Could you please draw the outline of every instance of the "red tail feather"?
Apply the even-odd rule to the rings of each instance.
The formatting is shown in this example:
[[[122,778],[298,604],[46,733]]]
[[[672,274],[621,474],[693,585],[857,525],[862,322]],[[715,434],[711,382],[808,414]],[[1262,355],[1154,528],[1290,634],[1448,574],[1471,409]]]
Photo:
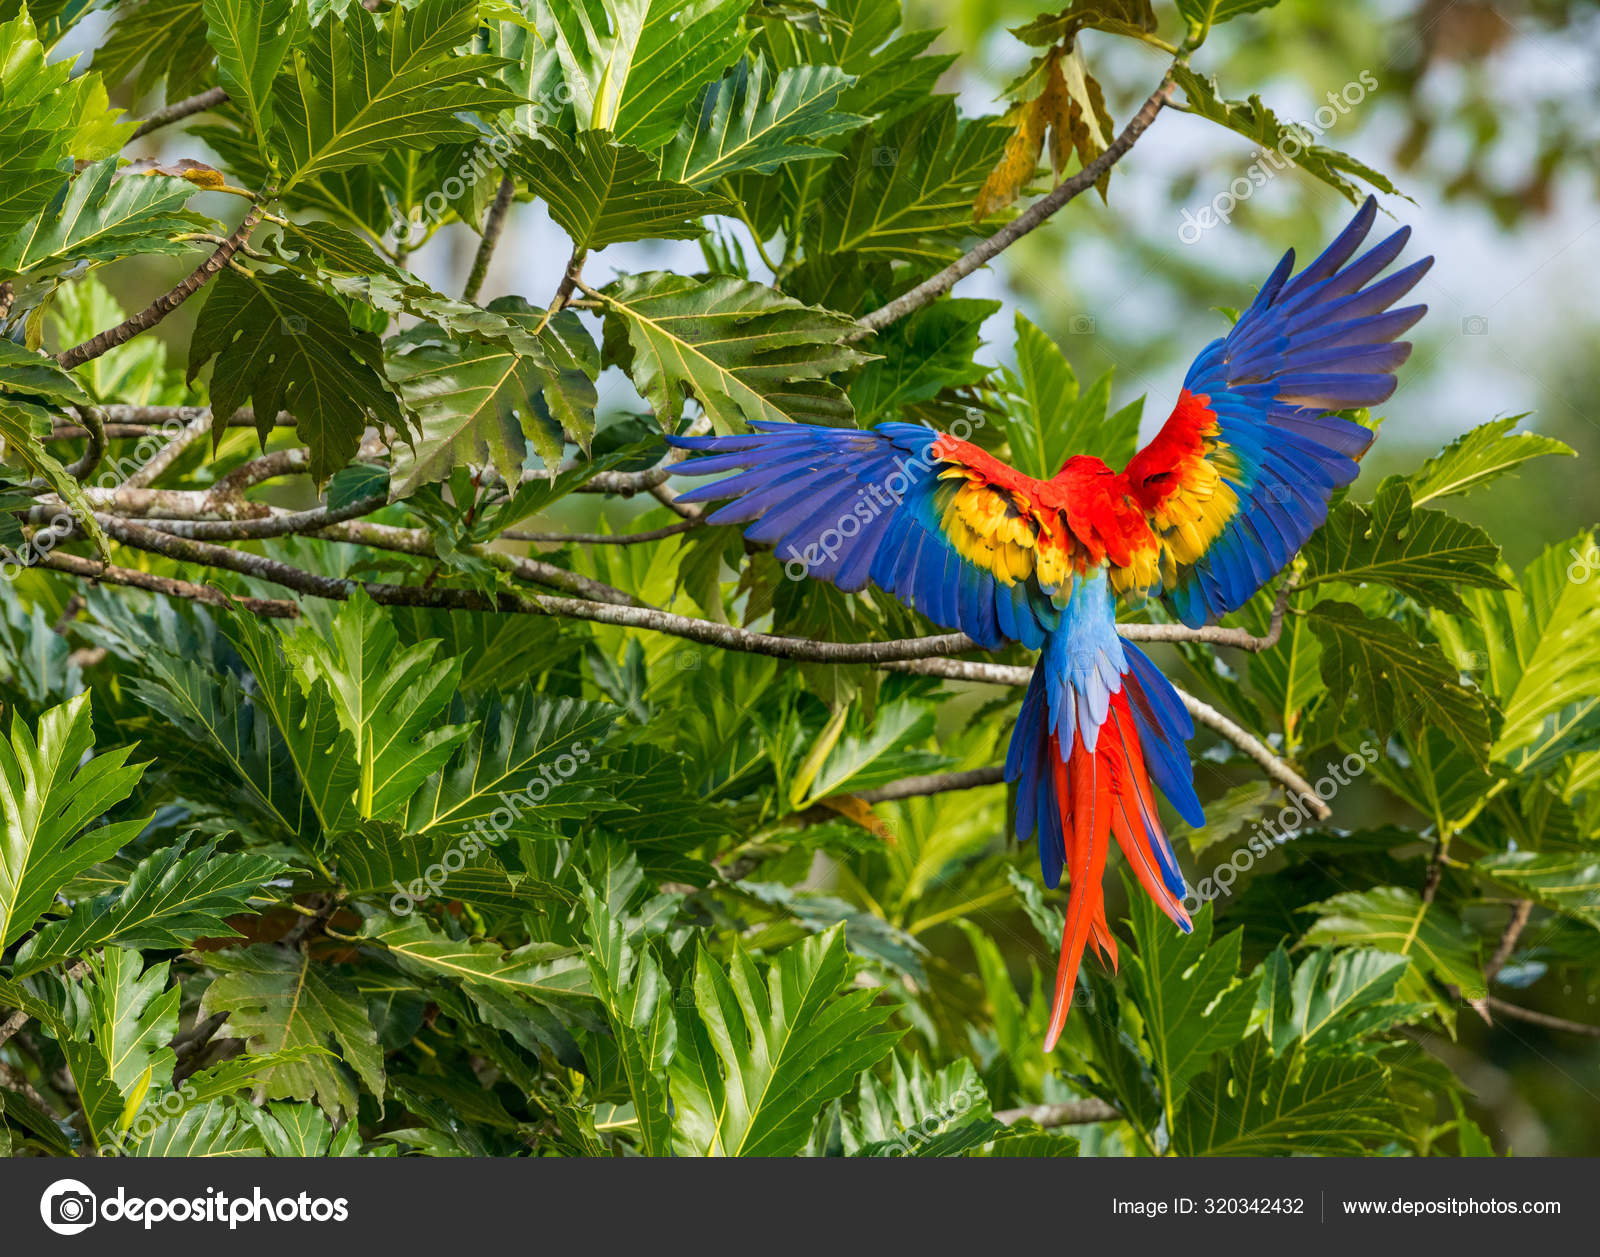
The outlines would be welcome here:
[[[1070,754],[1063,756],[1057,736],[1050,736],[1056,802],[1060,810],[1070,891],[1050,1022],[1044,1046],[1047,1052],[1054,1048],[1068,1016],[1085,945],[1092,937],[1099,952],[1116,969],[1116,944],[1105,919],[1102,878],[1113,833],[1144,889],[1174,921],[1187,927],[1189,918],[1152,863],[1146,826],[1160,830],[1138,735],[1125,692],[1112,695],[1110,713],[1100,729],[1095,750],[1091,753],[1076,732]]]

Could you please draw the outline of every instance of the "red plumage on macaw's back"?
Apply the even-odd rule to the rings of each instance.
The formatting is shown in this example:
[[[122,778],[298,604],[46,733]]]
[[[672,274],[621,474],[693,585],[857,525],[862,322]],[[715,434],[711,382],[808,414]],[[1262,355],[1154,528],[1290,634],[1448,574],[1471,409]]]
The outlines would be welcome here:
[[[1405,228],[1355,257],[1376,218],[1370,197],[1324,254],[1295,275],[1290,251],[1228,334],[1206,346],[1190,368],[1177,405],[1159,433],[1119,473],[1092,456],[1072,456],[1048,482],[1024,476],[976,446],[916,425],[889,422],[865,431],[759,422],[753,434],[668,439],[701,455],[680,465],[681,475],[723,475],[682,495],[681,501],[729,500],[709,522],[747,524],[746,535],[849,592],[872,582],[941,624],[964,631],[989,649],[1014,640],[1041,652],[1012,736],[1004,775],[1019,788],[1015,832],[1024,842],[1036,833],[1044,879],[1053,888],[1067,874],[1070,889],[1046,1051],[1053,1048],[1067,1017],[1082,955],[1090,941],[1114,967],[1117,948],[1105,918],[1101,881],[1113,838],[1145,891],[1186,932],[1185,883],[1157,812],[1152,786],[1194,827],[1204,824],[1185,744],[1194,728],[1179,695],[1144,654],[1115,631],[1116,600],[1159,596],[1185,625],[1199,626],[1243,605],[1286,564],[1325,518],[1332,491],[1353,481],[1374,433],[1333,413],[1385,401],[1412,346],[1397,339],[1425,313],[1425,305],[1395,307],[1433,262],[1429,257],[1381,278],[1409,239]]]

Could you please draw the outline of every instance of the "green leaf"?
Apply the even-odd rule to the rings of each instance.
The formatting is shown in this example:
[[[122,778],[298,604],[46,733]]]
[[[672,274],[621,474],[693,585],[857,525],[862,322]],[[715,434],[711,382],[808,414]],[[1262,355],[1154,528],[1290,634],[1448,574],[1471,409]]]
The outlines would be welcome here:
[[[1316,532],[1302,549],[1309,568],[1300,581],[1303,588],[1327,581],[1383,584],[1419,602],[1463,614],[1466,609],[1455,591],[1464,587],[1500,589],[1509,587],[1494,569],[1500,550],[1483,530],[1439,511],[1414,508],[1410,486],[1396,476],[1382,483],[1370,507],[1345,500],[1333,509],[1325,526]]]
[[[281,1059],[261,1073],[267,1099],[314,1099],[331,1115],[356,1115],[357,1089],[340,1062],[354,1070],[369,1093],[381,1103],[385,1088],[383,1057],[368,1015],[355,991],[326,965],[313,962],[310,952],[270,945],[208,953],[205,963],[220,974],[201,996],[200,1016],[227,1013],[227,1028],[233,1036],[246,1040],[248,1053],[255,1055],[337,1046],[340,1058],[320,1053]]]
[[[329,685],[319,680],[304,688],[285,660],[277,633],[247,613],[230,610],[222,623],[258,683],[252,701],[266,712],[282,742],[293,771],[324,833],[338,832],[355,822],[354,807],[360,775],[356,742],[341,726]],[[284,792],[272,775],[263,780],[247,770],[241,774],[256,783],[257,792],[282,816],[293,834],[302,831],[298,815],[289,813],[278,802]],[[249,761],[232,749],[241,743],[226,724],[213,736],[228,758],[242,764]]]
[[[541,314],[515,299],[502,299],[489,309],[442,294],[405,269],[384,258],[363,239],[352,232],[326,222],[293,223],[281,229],[279,253],[310,273],[312,278],[342,298],[367,305],[392,315],[408,315],[444,331],[452,338],[487,342],[537,356],[542,340],[534,334],[525,316]]]
[[[1427,1006],[1397,1002],[1394,990],[1409,966],[1408,957],[1379,949],[1317,950],[1302,962],[1291,978],[1288,956],[1279,948],[1269,955],[1258,1007],[1264,1011],[1262,1028],[1276,1055],[1282,1057],[1295,1045],[1307,1052],[1346,1051],[1363,1038],[1425,1015]]]
[[[74,73],[73,58],[49,58],[25,9],[0,25],[0,240],[9,241],[22,225],[46,206],[66,183],[69,160],[94,161],[116,154],[131,133],[133,125],[116,121],[119,112],[111,109],[100,73]]]
[[[976,360],[982,323],[1000,307],[998,302],[955,298],[938,301],[893,324],[875,336],[872,347],[882,357],[865,365],[852,381],[848,393],[860,423],[902,418],[902,408],[930,401],[944,391],[979,384],[988,377],[990,368]]]
[[[274,82],[271,100],[278,119],[269,139],[288,176],[285,193],[316,176],[370,162],[395,147],[429,150],[451,142],[476,140],[482,133],[459,115],[474,110],[489,116],[524,102],[492,76],[508,64],[502,58],[454,51],[473,40],[478,24],[476,0],[423,0],[414,7],[396,6],[381,18],[354,4],[339,18],[328,12],[312,27],[305,47],[294,49],[289,70]]]
[[[650,239],[694,239],[704,233],[703,216],[732,211],[725,198],[695,190],[686,183],[658,178],[656,161],[639,149],[615,142],[605,131],[585,131],[573,138],[549,129],[540,132],[540,140],[518,148],[510,159],[511,166],[548,205],[552,219],[569,235],[578,254],[619,242]]]
[[[510,952],[495,944],[452,939],[415,915],[403,921],[375,913],[363,927],[363,937],[384,946],[405,971],[427,978],[459,981],[468,1000],[486,1022],[511,1033],[522,1046],[534,1051],[544,1048],[567,1068],[583,1068],[583,1060],[566,1022],[592,1020],[582,1007],[590,1002],[589,976],[584,960],[573,948],[557,943],[532,942]]]
[[[1177,9],[1183,18],[1203,31],[1238,16],[1272,7],[1279,0],[1176,0]]]
[[[841,94],[854,80],[835,65],[794,65],[774,75],[763,57],[740,62],[720,80],[707,86],[661,157],[661,177],[701,188],[738,173],[768,174],[791,162],[834,158],[835,151],[817,146],[817,140],[853,131],[868,120],[836,109]]]
[[[237,934],[225,918],[248,911],[250,899],[266,894],[266,883],[288,871],[281,862],[263,854],[218,853],[214,842],[185,853],[182,840],[147,857],[137,865],[120,891],[78,904],[67,918],[41,927],[19,950],[12,971],[19,978],[94,948],[112,945],[150,949],[184,949],[200,937],[228,938]]]
[[[1010,33],[1026,45],[1040,47],[1073,40],[1082,29],[1108,30],[1115,33],[1133,35],[1156,32],[1158,24],[1149,0],[1072,0],[1066,7],[1054,13],[1043,14],[1022,26],[1010,28]]]
[[[63,499],[86,534],[94,541],[102,557],[108,555],[108,545],[81,485],[45,447],[40,438],[49,431],[52,406],[83,405],[89,401],[77,381],[45,355],[30,350],[8,339],[0,339],[0,459],[13,466],[20,466],[43,481]]]
[[[17,233],[0,238],[0,279],[30,280],[86,262],[99,263],[142,254],[182,255],[194,251],[194,243],[172,239],[175,235],[213,227],[212,220],[182,209],[188,198],[198,191],[195,183],[161,174],[129,174],[118,177],[118,158],[112,157],[87,167],[62,189],[57,198]]]
[[[611,131],[617,140],[643,150],[655,150],[672,138],[687,107],[703,87],[743,55],[749,36],[741,29],[745,0],[696,0],[687,6],[680,0],[536,0],[535,13],[541,40],[553,41],[580,129]]]
[[[1335,1056],[1313,1059],[1296,1072],[1289,1061],[1274,1062],[1264,1037],[1253,1034],[1231,1052],[1226,1063],[1195,1081],[1172,1130],[1172,1149],[1179,1156],[1359,1155],[1398,1136],[1399,1111],[1387,1094],[1385,1067],[1370,1058]]]
[[[971,206],[1007,141],[1007,128],[993,119],[960,119],[952,98],[939,97],[894,124],[859,130],[839,159],[829,163],[816,195],[828,212],[808,214],[805,223],[808,251],[831,253],[853,251],[898,262],[923,262],[939,266],[956,258],[973,230]]]
[[[414,793],[400,817],[408,832],[420,834],[468,832],[502,811],[516,812],[500,831],[504,834],[550,834],[559,818],[590,816],[605,795],[597,788],[616,779],[595,757],[619,715],[614,706],[571,698],[550,698],[520,687],[513,702],[490,696],[473,711],[473,730],[456,755]]]
[[[135,95],[143,97],[165,82],[167,99],[175,101],[199,91],[210,76],[214,54],[206,39],[206,27],[202,0],[137,0],[133,3],[117,4],[117,21],[95,53],[94,65],[109,86],[116,86],[136,70],[133,85]]]
[[[165,961],[146,968],[138,951],[110,948],[87,961],[87,971],[67,996],[66,1028],[71,1033],[57,1036],[77,1091],[90,1141],[97,1146],[113,1140],[131,1122],[153,1082],[169,1080],[177,1060],[167,1045],[177,1032],[180,992],[176,984],[167,989],[168,965]],[[54,980],[64,984],[72,980],[61,977]]]
[[[270,88],[298,33],[299,13],[292,0],[202,0],[209,44],[216,49],[221,86],[228,92],[229,100],[241,109],[250,122],[264,158],[268,158],[266,138],[272,115]]]
[[[1076,376],[1059,347],[1020,312],[1015,317],[1018,370],[1016,382],[1002,399],[1002,422],[1015,466],[1037,479],[1049,479],[1059,472],[1067,457],[1078,453],[1096,456],[1116,467],[1128,461],[1136,448],[1143,399],[1108,415],[1112,373],[1109,369],[1083,394]]]
[[[362,818],[386,818],[397,812],[425,780],[443,766],[472,731],[469,725],[439,725],[459,682],[461,659],[436,660],[437,641],[402,647],[392,620],[360,589],[343,604],[326,634],[302,633],[291,639],[291,649],[304,675],[327,685],[340,726],[354,741],[359,774],[356,807]]]
[[[670,1067],[671,1092],[677,1111],[675,1135],[680,1152],[693,1155],[792,1156],[806,1144],[819,1109],[890,1052],[900,1032],[882,1029],[893,1009],[875,1002],[872,990],[840,991],[850,976],[842,928],[788,946],[774,957],[764,983],[754,958],[735,940],[727,970],[700,947],[695,966],[695,1013],[685,1011],[680,1021],[677,1052]]]
[[[1350,603],[1324,599],[1312,609],[1314,627],[1323,644],[1321,675],[1330,692],[1343,696],[1347,710],[1352,708],[1384,738],[1397,727],[1415,730],[1434,727],[1448,734],[1481,765],[1486,765],[1491,734],[1489,718],[1480,695],[1462,684],[1436,644],[1418,640],[1393,621],[1373,619]]]
[[[360,1129],[355,1121],[349,1121],[336,1133],[328,1114],[314,1105],[281,1103],[258,1108],[244,1108],[244,1116],[255,1128],[268,1155],[276,1157],[298,1158],[359,1155]]]
[[[162,1123],[139,1140],[124,1149],[125,1155],[141,1157],[201,1158],[251,1157],[264,1155],[265,1147],[259,1132],[249,1117],[250,1107],[229,1101],[214,1099],[208,1103],[187,1109],[178,1116]]]
[[[88,692],[42,714],[35,735],[14,710],[9,741],[0,740],[0,950],[30,928],[68,882],[89,867],[110,857],[145,826],[140,818],[89,828],[105,811],[129,797],[143,773],[143,765],[126,766],[131,747],[122,747],[87,760],[94,743]]]
[[[1592,851],[1548,854],[1514,850],[1491,855],[1476,861],[1475,868],[1517,893],[1572,917],[1600,930],[1600,856]]]
[[[457,980],[471,986],[480,986],[537,1002],[562,1006],[589,994],[589,975],[584,961],[573,949],[550,943],[530,943],[510,952],[493,943],[452,939],[432,928],[427,922],[414,915],[403,920],[376,913],[364,924],[361,937],[381,945],[412,971]]]
[[[1153,1066],[1170,1109],[1191,1078],[1205,1067],[1213,1053],[1237,1042],[1248,1024],[1257,993],[1257,982],[1237,980],[1243,932],[1235,931],[1211,943],[1213,912],[1209,903],[1193,916],[1193,931],[1185,935],[1162,914],[1148,897],[1129,887],[1131,921],[1136,947],[1130,963],[1128,993],[1143,1017]]]
[[[403,497],[422,485],[446,479],[457,466],[490,462],[511,485],[520,481],[530,446],[551,469],[560,465],[567,435],[586,447],[594,428],[595,378],[599,373],[598,351],[574,311],[564,310],[548,321],[518,298],[502,298],[489,306],[517,327],[522,338],[515,346],[446,339],[425,325],[389,341],[388,373],[421,423],[415,444],[395,451],[392,496]]]
[[[676,1047],[677,1031],[671,988],[644,939],[631,936],[624,922],[585,881],[584,898],[589,916],[584,929],[591,945],[585,956],[593,990],[604,1008],[628,1084],[640,1135],[639,1148],[645,1155],[660,1156],[671,1154],[672,1112],[666,1075]]]
[[[1341,193],[1354,204],[1363,194],[1354,180],[1358,179],[1377,190],[1403,196],[1387,177],[1342,152],[1314,143],[1314,135],[1300,124],[1284,122],[1254,94],[1243,102],[1222,99],[1215,78],[1203,78],[1185,65],[1174,67],[1174,79],[1184,90],[1190,108],[1198,114],[1247,138],[1262,151],[1272,151]],[[1289,140],[1294,140],[1293,152],[1289,151]]]
[[[692,395],[722,432],[742,431],[747,420],[848,422],[852,411],[841,390],[825,378],[866,360],[842,340],[855,325],[848,317],[805,305],[763,286],[723,275],[703,281],[657,271],[621,277],[601,293],[606,306],[605,360],[624,367],[666,431],[677,425],[685,393]]]
[[[1561,441],[1529,432],[1511,432],[1512,428],[1525,416],[1516,415],[1482,424],[1461,436],[1407,478],[1416,507],[1436,498],[1468,493],[1484,484],[1512,472],[1525,462],[1547,455],[1577,456],[1575,451]]]
[[[1477,939],[1439,903],[1425,905],[1416,891],[1387,885],[1363,892],[1346,892],[1307,908],[1322,915],[1302,939],[1304,945],[1341,944],[1375,947],[1393,953],[1410,956],[1419,967],[1458,987],[1467,998],[1481,998],[1485,989]]]
[[[920,1057],[912,1057],[909,1070],[895,1057],[887,1084],[870,1074],[862,1074],[853,1111],[846,1111],[841,1132],[845,1155],[862,1157],[901,1156],[933,1157],[958,1155],[1009,1135],[1009,1129],[994,1119],[988,1094],[971,1062],[963,1058],[931,1074]]]
[[[217,359],[210,386],[214,415],[224,420],[247,402],[255,407],[258,432],[263,442],[280,410],[295,414],[297,433],[310,449],[310,472],[317,481],[326,480],[351,460],[368,423],[395,430],[404,427],[402,412],[382,373],[382,349],[375,335],[354,329],[342,304],[288,272],[249,276],[226,270],[210,283],[190,348],[188,374],[190,381],[211,358]],[[214,443],[220,444],[223,428],[213,427]]]
[[[1437,615],[1433,622],[1447,648],[1459,659],[1471,659],[1482,686],[1499,702],[1505,717],[1493,750],[1494,759],[1519,767],[1550,750],[1569,729],[1583,730],[1571,717],[1594,707],[1594,696],[1600,688],[1600,581],[1594,580],[1587,559],[1593,544],[1588,532],[1545,549],[1519,576],[1516,589],[1489,592],[1467,591],[1463,596],[1471,615],[1449,619]]]

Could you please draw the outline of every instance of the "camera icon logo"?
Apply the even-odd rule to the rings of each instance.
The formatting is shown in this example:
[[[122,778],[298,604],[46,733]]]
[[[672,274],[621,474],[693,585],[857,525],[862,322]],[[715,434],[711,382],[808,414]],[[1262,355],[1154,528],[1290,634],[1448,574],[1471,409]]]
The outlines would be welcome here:
[[[48,1229],[56,1234],[73,1235],[93,1227],[97,1219],[97,1200],[92,1191],[82,1182],[74,1179],[61,1179],[51,1184],[42,1195],[40,1208],[42,1220]]]

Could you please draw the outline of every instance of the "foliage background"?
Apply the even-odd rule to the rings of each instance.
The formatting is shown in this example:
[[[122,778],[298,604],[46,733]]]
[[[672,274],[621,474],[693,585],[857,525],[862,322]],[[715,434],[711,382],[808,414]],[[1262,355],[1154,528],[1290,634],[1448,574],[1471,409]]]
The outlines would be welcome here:
[[[1596,1023],[1594,876],[1592,607],[1578,587],[1563,652],[1505,674],[1484,600],[1453,630],[1449,594],[1350,578],[1327,564],[1333,591],[1445,652],[1440,677],[1506,708],[1527,676],[1568,687],[1496,765],[1474,767],[1412,713],[1332,712],[1316,664],[1187,647],[1162,653],[1180,680],[1284,749],[1308,773],[1376,735],[1386,756],[1337,796],[1336,832],[1310,832],[1253,871],[1187,945],[1167,936],[1140,902],[1111,912],[1133,947],[1115,984],[1100,982],[1054,1061],[1037,1052],[1054,929],[1031,854],[1008,846],[1003,788],[876,804],[870,825],[830,816],[819,800],[929,771],[986,767],[1003,752],[1014,695],[850,669],[793,665],[610,628],[315,602],[281,644],[274,628],[96,589],[57,635],[72,583],[34,572],[7,590],[7,706],[81,752],[90,709],[43,714],[87,686],[99,754],[153,762],[126,802],[106,793],[117,841],[6,936],[4,1005],[32,1013],[0,1055],[13,1079],[0,1120],[11,1150],[65,1152],[121,1128],[150,1151],[694,1151],[1331,1152],[1599,1152],[1600,1054],[1593,1037],[1497,1017],[1488,1026],[1450,992],[1480,971],[1529,881],[1486,873],[1514,847],[1545,858],[1534,917],[1494,992],[1572,1023]],[[1290,118],[1370,68],[1381,86],[1325,139],[1389,174],[1416,203],[1387,202],[1439,259],[1423,298],[1433,307],[1355,496],[1369,502],[1390,473],[1412,474],[1447,441],[1494,418],[1534,411],[1528,426],[1573,448],[1441,505],[1490,533],[1520,583],[1558,585],[1591,524],[1600,311],[1586,282],[1600,260],[1593,63],[1578,53],[1598,21],[1592,5],[1369,4],[1329,7],[1289,0],[1218,26],[1195,61],[1237,100],[1257,91]],[[954,384],[966,360],[1037,375],[1059,344],[1084,387],[1116,370],[1088,425],[1144,395],[1144,435],[1164,416],[1189,359],[1286,246],[1319,243],[1350,210],[1336,190],[1297,171],[1279,176],[1192,247],[1178,239],[1181,209],[1203,205],[1250,162],[1251,145],[1201,119],[1167,111],[1110,180],[1110,211],[1088,195],[963,284],[958,338],[939,345]],[[542,751],[583,741],[598,758],[464,897],[397,921],[382,911],[414,805],[364,808],[369,825],[288,824],[272,786],[302,712],[266,710],[272,691],[329,695],[317,748],[326,750],[361,663],[429,640],[397,685],[436,748],[412,786],[497,720]],[[740,547],[670,541],[656,547],[536,549],[551,562],[692,615],[748,617]],[[985,114],[1032,54],[1003,30],[1038,16],[1032,6],[910,5],[907,26],[950,26],[932,47],[959,56],[938,78],[970,115]],[[113,99],[139,114],[215,81],[208,53],[140,62],[117,37],[182,4],[86,11],[60,45],[115,66]],[[571,247],[545,202],[515,204],[481,291],[540,302],[558,286]],[[107,358],[81,372],[101,398],[201,401],[179,378],[205,307],[197,298],[142,340],[166,345],[171,366]],[[777,623],[818,637],[912,635],[917,622],[769,579]],[[1202,796],[1219,801],[1207,839],[1231,851],[1269,798],[1250,764],[1202,736]],[[742,1124],[720,1103],[740,1082],[767,1096],[760,1050],[712,1050],[728,1012],[781,1038],[800,1025],[810,1034],[776,1069],[776,1093],[828,1099],[795,1112],[758,1102]],[[1119,124],[1145,98],[1167,58],[1126,38],[1090,30],[1081,41]],[[537,527],[573,531],[647,529],[676,519],[656,503],[570,495],[540,511]],[[692,240],[616,243],[591,257],[583,280],[596,289],[629,272],[707,270],[708,255]],[[596,376],[597,449],[647,436],[638,389],[614,365]],[[479,242],[473,227],[451,222],[407,263],[439,291],[459,293]],[[129,311],[189,271],[196,256],[118,261],[93,272]],[[59,349],[118,318],[80,279],[59,289],[45,343]],[[999,1142],[989,1112],[1095,1098],[1131,1119],[1035,1129],[1023,1116]],[[1383,896],[1423,894],[1441,827],[1460,839],[1419,930],[1390,937]],[[241,162],[197,121],[130,143],[124,155]],[[470,489],[459,481],[382,517],[459,537]],[[107,931],[120,903],[152,902],[211,870],[209,906]],[[253,438],[233,433],[213,466],[193,457],[171,483],[201,486],[254,455]],[[367,553],[364,573],[405,584],[438,578],[434,559]],[[219,765],[214,731],[224,710],[250,735],[264,761]],[[290,540],[258,548],[343,575],[353,553]],[[813,1004],[764,1009],[750,955]],[[741,242],[752,279],[770,280],[739,223],[716,218],[717,240]],[[257,494],[283,507],[317,502],[303,478]],[[236,222],[237,200],[201,192],[188,209]],[[458,551],[441,579],[468,588],[486,574]],[[1006,435],[1043,420],[1023,389]],[[195,569],[118,550],[118,558],[171,574]],[[161,1106],[187,1077],[206,1083],[200,1098]],[[1443,578],[1486,586],[1482,558]],[[1219,853],[1201,845],[1184,862],[1203,873]],[[135,1066],[97,1051],[129,1038]],[[244,939],[207,941],[224,915]],[[1244,1100],[1259,1070],[1266,1109]],[[282,593],[223,576],[234,592]],[[1284,743],[1286,710],[1306,723]],[[905,1138],[931,1116],[937,1136]]]

